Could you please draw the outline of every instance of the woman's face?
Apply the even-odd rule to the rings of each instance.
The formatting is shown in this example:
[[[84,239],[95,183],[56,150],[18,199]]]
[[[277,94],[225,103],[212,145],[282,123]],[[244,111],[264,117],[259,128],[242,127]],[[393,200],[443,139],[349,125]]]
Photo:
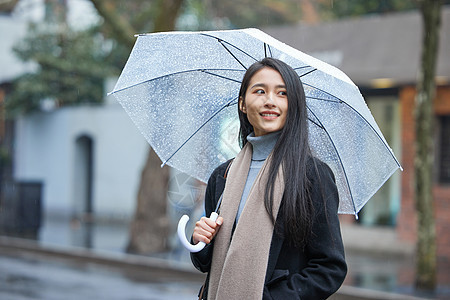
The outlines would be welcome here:
[[[280,74],[275,70],[268,67],[264,67],[255,73],[251,79],[244,99],[240,98],[239,105],[240,110],[247,115],[248,120],[253,127],[255,136],[260,136],[281,130],[285,125],[288,107],[288,101],[285,84]]]

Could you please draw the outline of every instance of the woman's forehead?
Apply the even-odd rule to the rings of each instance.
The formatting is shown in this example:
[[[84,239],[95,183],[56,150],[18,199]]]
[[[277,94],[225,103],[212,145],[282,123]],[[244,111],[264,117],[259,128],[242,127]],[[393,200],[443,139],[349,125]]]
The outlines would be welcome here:
[[[284,81],[280,73],[276,70],[272,68],[266,67],[263,68],[254,73],[250,80],[250,86],[259,85],[285,85]]]

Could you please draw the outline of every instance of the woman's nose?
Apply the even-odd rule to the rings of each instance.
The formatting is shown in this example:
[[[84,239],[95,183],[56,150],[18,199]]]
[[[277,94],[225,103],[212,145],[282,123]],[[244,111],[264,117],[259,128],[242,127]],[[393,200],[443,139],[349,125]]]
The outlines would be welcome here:
[[[265,104],[267,106],[275,106],[275,102],[273,100],[272,94],[271,96],[269,93],[266,99]]]

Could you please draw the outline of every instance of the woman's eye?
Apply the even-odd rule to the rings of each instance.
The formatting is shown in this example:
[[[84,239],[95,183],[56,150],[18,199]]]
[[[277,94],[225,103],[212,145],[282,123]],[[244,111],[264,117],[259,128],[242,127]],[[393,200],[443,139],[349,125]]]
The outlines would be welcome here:
[[[287,94],[287,92],[285,91],[280,91],[279,94],[283,96],[286,96]]]
[[[264,94],[265,93],[264,90],[260,89],[256,90],[255,89],[255,93],[260,94]]]

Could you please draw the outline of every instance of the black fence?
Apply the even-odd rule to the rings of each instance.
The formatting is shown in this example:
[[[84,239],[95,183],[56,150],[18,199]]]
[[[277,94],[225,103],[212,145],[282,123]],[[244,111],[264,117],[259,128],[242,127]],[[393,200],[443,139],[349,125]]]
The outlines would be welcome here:
[[[43,184],[40,182],[2,182],[0,192],[0,234],[10,236],[37,239],[41,224],[42,214],[42,196]]]

